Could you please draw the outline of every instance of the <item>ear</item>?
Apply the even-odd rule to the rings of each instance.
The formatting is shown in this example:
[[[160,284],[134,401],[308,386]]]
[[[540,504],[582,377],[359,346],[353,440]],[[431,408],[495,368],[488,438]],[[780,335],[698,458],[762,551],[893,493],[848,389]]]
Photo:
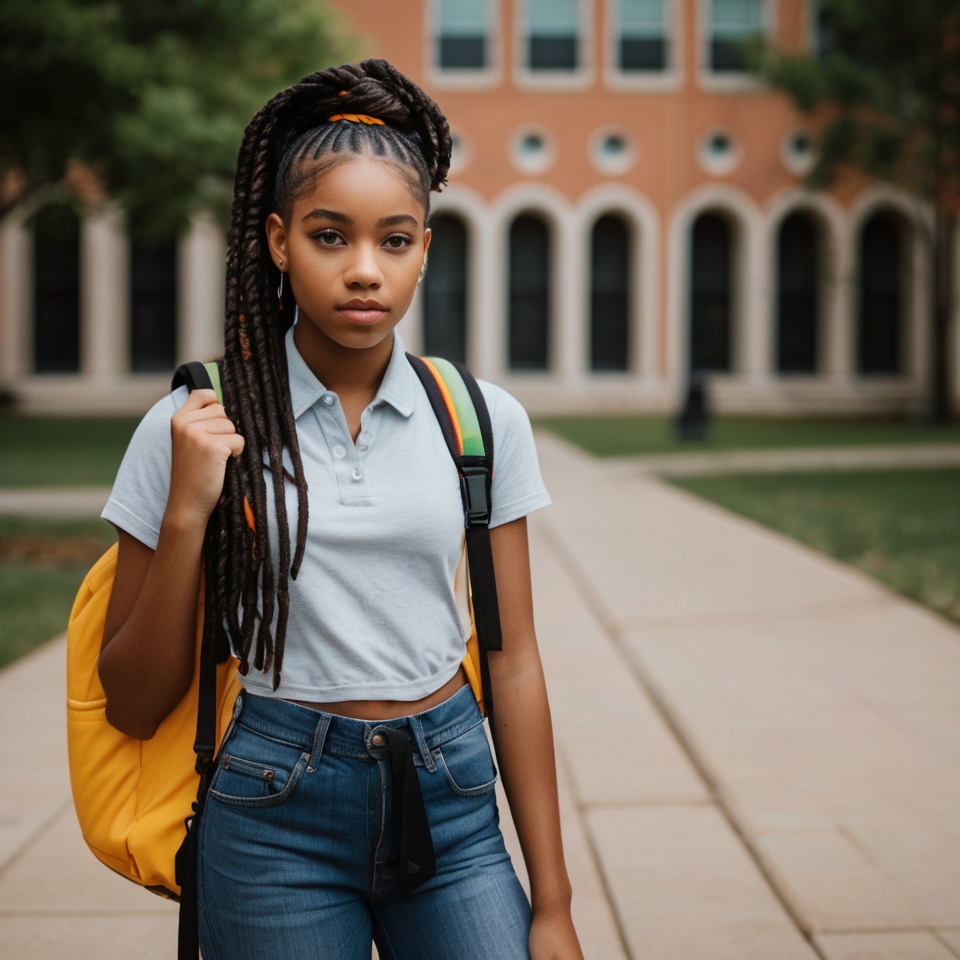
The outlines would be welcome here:
[[[424,232],[423,251],[425,256],[432,240],[432,230],[428,227]]]
[[[268,244],[273,262],[284,273],[289,266],[289,258],[287,252],[287,233],[286,228],[280,216],[274,212],[268,216],[265,226]]]

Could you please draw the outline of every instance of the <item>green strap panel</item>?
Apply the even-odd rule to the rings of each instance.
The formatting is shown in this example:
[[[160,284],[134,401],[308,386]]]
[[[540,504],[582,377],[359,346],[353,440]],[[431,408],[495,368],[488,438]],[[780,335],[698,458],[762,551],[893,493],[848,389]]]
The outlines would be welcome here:
[[[442,377],[453,402],[460,428],[464,456],[486,456],[477,415],[471,396],[459,372],[453,364],[441,358],[429,357],[428,359],[436,368]]]
[[[223,405],[223,396],[219,365],[216,361],[203,363],[203,365],[207,371],[219,402]]]

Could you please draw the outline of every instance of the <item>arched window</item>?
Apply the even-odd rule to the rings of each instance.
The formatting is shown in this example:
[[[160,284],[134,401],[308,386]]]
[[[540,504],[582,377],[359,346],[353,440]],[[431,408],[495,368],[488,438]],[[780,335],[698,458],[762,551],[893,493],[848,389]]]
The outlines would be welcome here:
[[[896,374],[901,370],[900,353],[903,295],[903,250],[901,225],[891,212],[880,212],[871,217],[863,228],[860,239],[858,361],[859,372],[863,374]]]
[[[726,219],[715,213],[704,213],[695,220],[692,232],[691,287],[690,367],[692,372],[725,372],[730,371],[732,306],[733,298],[731,269],[732,265],[732,230]]]
[[[777,304],[778,309],[777,368],[780,373],[816,373],[818,365],[819,285],[818,229],[811,217],[802,213],[793,213],[784,220],[779,231],[778,245]]]
[[[424,313],[424,349],[426,354],[464,363],[466,354],[467,294],[467,233],[463,221],[455,216],[440,214],[431,219],[432,238],[429,250],[429,266],[423,281]]]
[[[58,205],[44,207],[33,219],[34,263],[34,288],[33,295],[34,317],[34,370],[39,373],[77,373],[80,366],[80,224],[78,216],[70,207]]]
[[[533,214],[522,214],[512,222],[509,239],[509,365],[512,370],[546,370],[548,363],[550,260],[550,242],[548,229],[543,220]]]
[[[172,239],[159,239],[135,236],[130,241],[130,353],[131,369],[135,372],[158,372],[171,370],[175,367],[177,295],[176,241]]]
[[[591,369],[597,371],[626,371],[628,364],[629,314],[630,282],[629,270],[631,247],[629,232],[625,223],[618,217],[608,214],[597,220],[592,231],[591,258]]]

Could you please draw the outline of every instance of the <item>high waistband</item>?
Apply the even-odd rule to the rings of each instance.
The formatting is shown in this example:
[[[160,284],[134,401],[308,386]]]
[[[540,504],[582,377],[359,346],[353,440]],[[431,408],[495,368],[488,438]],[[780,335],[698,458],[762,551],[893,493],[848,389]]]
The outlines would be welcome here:
[[[239,695],[234,713],[234,721],[264,736],[292,745],[313,756],[320,752],[366,759],[382,760],[385,754],[374,739],[377,728],[387,727],[409,730],[415,749],[415,759],[432,769],[434,765],[432,751],[483,722],[483,717],[469,684],[464,686],[445,701],[421,713],[382,721],[367,721],[330,714],[281,699],[261,697],[244,691]]]

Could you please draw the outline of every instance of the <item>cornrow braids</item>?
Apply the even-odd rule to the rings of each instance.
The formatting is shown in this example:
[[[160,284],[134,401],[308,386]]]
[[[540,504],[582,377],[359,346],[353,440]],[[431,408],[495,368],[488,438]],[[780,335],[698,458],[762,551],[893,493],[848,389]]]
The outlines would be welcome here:
[[[300,454],[290,394],[284,337],[294,317],[291,307],[281,311],[275,293],[279,278],[266,242],[265,221],[273,211],[286,219],[293,202],[335,165],[361,153],[395,164],[415,196],[429,209],[429,192],[444,185],[450,159],[451,142],[448,123],[433,100],[386,61],[372,59],[319,71],[278,94],[257,113],[247,127],[239,151],[227,257],[224,359],[221,380],[225,407],[245,441],[242,454],[228,462],[223,494],[209,521],[205,541],[207,557],[205,630],[215,630],[221,659],[227,657],[226,632],[246,674],[251,666],[271,674],[274,691],[280,682],[289,610],[289,578],[296,578],[304,556],[308,525],[307,485]],[[270,546],[265,468],[271,471],[279,562],[275,571]],[[298,510],[294,547],[286,506],[286,481],[296,486]],[[331,115],[364,114],[382,121],[383,125],[327,121]],[[247,521],[247,509],[253,513],[253,530]],[[293,476],[283,466],[286,452]]]

